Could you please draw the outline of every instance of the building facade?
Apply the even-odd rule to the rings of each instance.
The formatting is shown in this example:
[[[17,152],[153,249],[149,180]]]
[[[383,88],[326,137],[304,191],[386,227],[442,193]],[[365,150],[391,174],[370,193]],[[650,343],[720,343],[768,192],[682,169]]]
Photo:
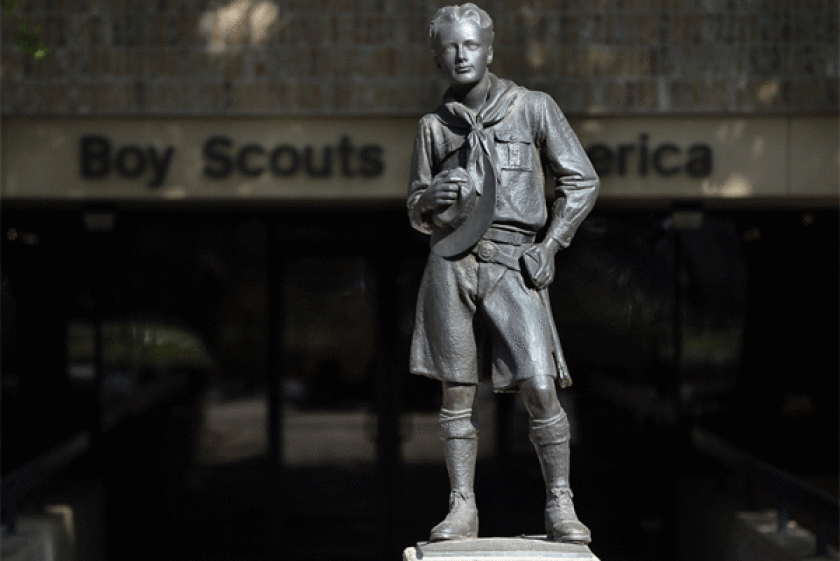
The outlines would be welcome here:
[[[407,375],[408,338],[428,241],[410,230],[404,209],[416,121],[438,105],[446,84],[432,63],[427,24],[441,2],[410,0],[19,0],[14,14],[0,15],[0,209],[2,213],[3,477],[79,434],[91,436],[95,483],[77,509],[78,524],[106,528],[80,557],[96,559],[156,554],[155,544],[136,545],[138,531],[178,537],[178,558],[384,558],[419,540],[440,514],[424,498],[442,476],[434,418],[439,388]],[[584,470],[575,498],[601,558],[673,559],[684,550],[673,505],[678,476],[689,470],[679,457],[686,426],[706,423],[787,471],[836,474],[838,223],[838,2],[830,0],[486,0],[495,28],[493,73],[550,94],[566,113],[602,180],[600,201],[568,250],[560,254],[551,298],[576,390],[564,394]],[[522,413],[514,401],[482,396],[482,462],[501,461],[494,477],[524,483],[482,511],[487,533],[539,533],[541,511],[521,502],[538,471],[530,462]],[[14,33],[23,18],[51,50],[36,61],[15,46]],[[608,494],[630,506],[603,511],[598,498]],[[648,462],[615,462],[648,450]],[[654,396],[651,407],[638,407],[637,395]]]
[[[437,105],[443,87],[429,56],[427,25],[439,2],[368,0],[358,2],[257,0],[156,2],[31,0],[18,2],[18,13],[40,29],[52,56],[34,63],[13,46],[14,18],[3,18],[3,115],[258,115],[262,116],[419,115]],[[838,6],[830,0],[813,0],[793,4],[779,0],[620,0],[592,2],[543,0],[504,2],[494,0],[481,5],[493,16],[496,33],[495,72],[528,87],[549,92],[569,115],[621,114],[791,114],[836,113],[838,102],[837,69]]]

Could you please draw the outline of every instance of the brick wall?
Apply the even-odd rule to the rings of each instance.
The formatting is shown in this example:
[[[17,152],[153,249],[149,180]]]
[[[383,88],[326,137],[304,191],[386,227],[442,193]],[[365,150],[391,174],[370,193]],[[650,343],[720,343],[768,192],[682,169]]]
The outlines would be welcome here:
[[[325,114],[418,115],[436,106],[445,85],[434,68],[428,46],[427,22],[442,0],[19,0],[20,12],[42,28],[43,39],[53,50],[44,61],[33,61],[13,45],[11,20],[2,17],[2,114]],[[480,3],[494,17],[496,32],[494,71],[499,75],[552,94],[568,113],[767,113],[836,112],[838,108],[838,2],[834,0],[486,0]]]

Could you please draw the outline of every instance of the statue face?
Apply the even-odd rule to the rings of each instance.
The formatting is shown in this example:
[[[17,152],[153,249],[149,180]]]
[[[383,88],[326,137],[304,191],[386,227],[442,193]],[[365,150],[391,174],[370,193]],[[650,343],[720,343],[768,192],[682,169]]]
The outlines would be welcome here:
[[[438,44],[435,56],[436,62],[453,87],[463,87],[475,85],[486,75],[488,66],[491,62],[493,54],[492,45],[487,44],[483,33],[476,23],[469,20],[463,20],[441,27],[438,34]]]

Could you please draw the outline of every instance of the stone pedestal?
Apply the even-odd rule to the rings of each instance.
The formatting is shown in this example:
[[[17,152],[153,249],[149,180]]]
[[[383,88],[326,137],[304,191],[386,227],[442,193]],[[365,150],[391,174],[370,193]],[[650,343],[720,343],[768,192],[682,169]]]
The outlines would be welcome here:
[[[514,538],[485,538],[458,540],[432,543],[428,542],[419,542],[416,547],[409,547],[404,552],[403,561],[573,561],[599,561],[587,546],[561,543],[546,540],[545,536],[523,537]]]

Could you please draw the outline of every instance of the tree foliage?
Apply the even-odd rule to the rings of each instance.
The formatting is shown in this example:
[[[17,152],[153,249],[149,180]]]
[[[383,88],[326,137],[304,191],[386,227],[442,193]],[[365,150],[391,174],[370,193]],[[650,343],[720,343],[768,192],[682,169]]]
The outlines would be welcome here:
[[[48,54],[50,49],[44,44],[41,38],[41,30],[39,26],[34,26],[30,32],[28,18],[18,18],[16,15],[17,9],[16,0],[0,0],[0,9],[5,16],[13,19],[16,23],[15,30],[13,36],[15,44],[25,53],[30,55],[37,60],[44,58]]]

